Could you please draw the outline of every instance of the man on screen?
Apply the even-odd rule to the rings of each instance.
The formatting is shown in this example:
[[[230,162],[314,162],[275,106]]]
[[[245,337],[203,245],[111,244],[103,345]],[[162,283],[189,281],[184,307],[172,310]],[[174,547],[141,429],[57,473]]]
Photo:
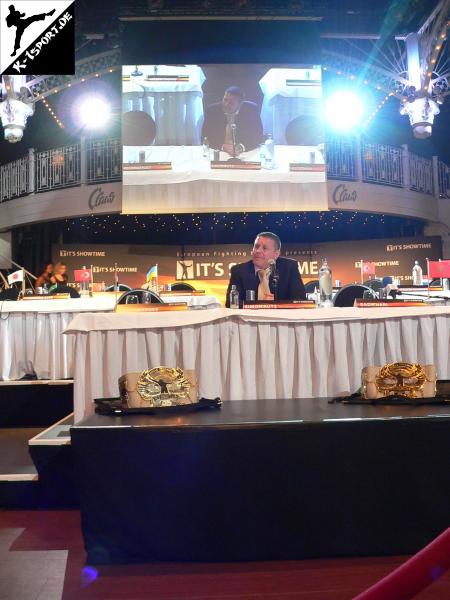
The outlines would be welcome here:
[[[241,153],[256,148],[263,140],[263,129],[259,108],[254,102],[246,101],[244,91],[237,86],[231,86],[225,90],[222,101],[211,105],[206,109],[202,131],[202,140],[206,137],[211,148],[223,150],[232,156],[237,156]]]
[[[253,260],[235,265],[231,268],[230,279],[227,292],[226,307],[230,307],[229,297],[232,285],[235,285],[239,293],[240,307],[246,298],[246,291],[254,291],[255,299],[263,301],[284,300],[302,300],[306,299],[305,289],[299,272],[297,260],[280,257],[281,241],[277,234],[270,232],[262,232],[257,235],[251,254]]]

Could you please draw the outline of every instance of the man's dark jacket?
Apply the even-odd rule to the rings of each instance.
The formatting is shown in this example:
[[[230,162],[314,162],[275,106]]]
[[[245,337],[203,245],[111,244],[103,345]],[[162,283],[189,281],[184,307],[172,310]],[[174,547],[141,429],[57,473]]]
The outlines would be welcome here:
[[[306,299],[305,288],[298,269],[298,262],[292,259],[280,257],[276,261],[276,270],[278,277],[278,286],[275,300],[302,300]],[[232,285],[236,285],[239,295],[241,307],[245,297],[246,290],[254,290],[256,300],[260,281],[257,273],[255,273],[255,267],[253,261],[249,261],[235,265],[231,268],[230,279],[227,292],[226,303],[226,307],[229,307],[229,297]],[[272,274],[269,279],[269,285],[272,293],[274,293],[273,276]]]
[[[242,144],[245,151],[253,149],[263,142],[263,129],[258,106],[254,103],[249,101],[244,101],[241,105],[238,113],[235,117],[236,131],[236,144]],[[223,111],[222,103],[217,103],[207,107],[204,118],[204,122],[202,130],[202,139],[208,138],[209,147],[216,149],[221,149],[225,139],[225,131],[227,123],[227,119]]]

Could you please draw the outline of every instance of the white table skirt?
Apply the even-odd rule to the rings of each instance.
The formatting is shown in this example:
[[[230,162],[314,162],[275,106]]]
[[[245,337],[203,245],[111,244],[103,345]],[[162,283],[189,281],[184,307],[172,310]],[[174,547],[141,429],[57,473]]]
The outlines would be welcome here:
[[[40,379],[65,379],[73,376],[73,359],[74,339],[61,334],[77,314],[83,311],[97,311],[114,310],[115,300],[112,294],[111,296],[83,299],[54,300],[50,299],[0,303],[0,380],[7,381],[20,379],[26,375],[35,375]]]
[[[76,334],[74,389],[75,421],[79,421],[93,412],[93,398],[118,396],[118,379],[123,373],[164,365],[196,370],[200,395],[209,398],[219,396],[224,400],[300,397],[318,397],[352,393],[359,389],[361,369],[365,366],[397,361],[417,362],[436,365],[439,379],[450,378],[449,340],[450,336],[450,310],[446,306],[402,309],[343,309],[286,311],[230,311],[219,309],[199,313],[143,314],[138,317],[131,314],[79,315],[66,331]]]

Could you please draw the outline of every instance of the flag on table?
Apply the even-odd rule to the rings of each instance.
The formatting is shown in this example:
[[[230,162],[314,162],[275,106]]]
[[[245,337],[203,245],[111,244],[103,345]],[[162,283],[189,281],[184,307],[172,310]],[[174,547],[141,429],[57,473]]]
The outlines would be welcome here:
[[[158,276],[158,265],[153,265],[149,270],[146,275],[146,283],[148,283],[152,280],[151,279],[159,277]]]
[[[361,271],[363,275],[375,275],[376,266],[376,262],[371,262],[361,261]]]
[[[428,261],[428,278],[450,278],[450,260],[444,260],[440,261]]]
[[[22,282],[24,279],[24,273],[22,269],[21,269],[12,273],[7,277],[9,285],[10,284],[12,284],[16,282]]]
[[[77,269],[79,270],[74,270],[74,278],[75,282],[91,282],[92,280],[92,273],[90,269]]]

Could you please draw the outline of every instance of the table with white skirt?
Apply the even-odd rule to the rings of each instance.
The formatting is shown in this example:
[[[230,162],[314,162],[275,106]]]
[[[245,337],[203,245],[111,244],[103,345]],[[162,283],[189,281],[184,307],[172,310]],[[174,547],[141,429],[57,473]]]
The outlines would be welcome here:
[[[271,398],[326,397],[353,393],[360,387],[361,369],[366,366],[401,361],[435,364],[439,380],[450,378],[450,308],[445,306],[426,306],[398,308],[358,308],[247,310],[214,309],[210,310],[162,313],[128,313],[78,314],[64,332],[75,337],[74,392],[75,421],[79,422],[94,411],[93,399],[118,396],[118,380],[121,375],[163,365],[196,371],[199,396],[208,398],[221,397],[223,401]]]
[[[62,334],[76,314],[87,312],[92,313],[115,311],[116,299],[115,293],[107,293],[90,298],[64,299],[53,299],[46,297],[39,299],[0,302],[0,381],[19,380],[26,376],[31,376],[45,380],[66,379],[73,377],[73,355],[74,339]],[[163,298],[164,302],[185,302],[190,309],[202,309],[219,307],[220,303],[214,295],[171,295],[167,294]]]
[[[87,311],[92,314],[96,311],[114,311],[115,303],[114,293],[100,297],[69,299],[52,299],[48,298],[28,300],[0,302],[0,380],[6,381],[17,380],[27,376],[35,376],[39,379],[67,379],[73,376],[73,340],[61,334],[77,314]]]

